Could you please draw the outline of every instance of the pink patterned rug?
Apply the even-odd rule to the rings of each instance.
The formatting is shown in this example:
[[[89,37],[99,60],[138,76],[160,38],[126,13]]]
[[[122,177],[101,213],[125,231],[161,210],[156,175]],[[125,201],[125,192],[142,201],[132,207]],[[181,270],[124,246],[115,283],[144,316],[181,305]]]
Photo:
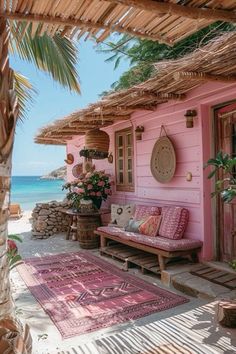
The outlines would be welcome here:
[[[132,320],[174,307],[188,301],[187,299],[148,283],[132,275],[125,273],[109,263],[95,256],[87,250],[75,253],[65,253],[51,256],[30,258],[25,260],[25,264],[18,266],[18,271],[34,296],[39,302],[55,324],[59,330],[63,338],[66,338],[86,333],[127,321]]]

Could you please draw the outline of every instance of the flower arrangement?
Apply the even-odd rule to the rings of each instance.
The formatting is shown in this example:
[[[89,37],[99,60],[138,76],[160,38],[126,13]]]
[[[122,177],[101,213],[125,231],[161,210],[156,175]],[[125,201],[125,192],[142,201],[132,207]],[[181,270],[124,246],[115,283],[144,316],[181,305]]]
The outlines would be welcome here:
[[[106,200],[112,193],[111,187],[111,183],[108,175],[103,171],[96,171],[94,172],[90,172],[85,174],[81,174],[79,178],[72,182],[64,184],[62,188],[68,190],[67,196],[68,200],[71,200],[73,208],[79,209],[82,198],[84,200],[92,200],[93,204],[99,209],[103,200]]]

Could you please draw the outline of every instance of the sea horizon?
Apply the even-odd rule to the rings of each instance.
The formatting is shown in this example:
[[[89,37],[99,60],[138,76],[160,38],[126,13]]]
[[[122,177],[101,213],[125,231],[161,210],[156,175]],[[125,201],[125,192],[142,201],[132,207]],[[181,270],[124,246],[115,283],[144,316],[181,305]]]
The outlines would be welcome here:
[[[62,179],[42,179],[37,175],[13,175],[11,179],[11,203],[16,203],[20,204],[22,210],[33,210],[36,205],[36,203],[40,203],[52,201],[61,201],[65,198],[66,192],[62,190],[62,185],[66,182]]]

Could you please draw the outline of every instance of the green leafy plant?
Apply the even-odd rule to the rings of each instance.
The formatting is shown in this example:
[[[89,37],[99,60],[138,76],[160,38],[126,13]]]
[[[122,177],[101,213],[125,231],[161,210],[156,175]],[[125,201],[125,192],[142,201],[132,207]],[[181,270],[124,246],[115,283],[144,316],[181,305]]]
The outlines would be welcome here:
[[[230,266],[235,270],[236,270],[236,259],[235,259],[230,262],[229,263]]]
[[[217,153],[216,157],[208,160],[206,166],[212,166],[213,170],[209,173],[208,178],[216,177],[215,187],[215,191],[210,195],[213,197],[216,195],[220,195],[224,202],[228,203],[232,201],[236,196],[236,157],[231,157],[227,154],[221,151]]]
[[[17,246],[15,241],[22,242],[22,239],[17,235],[10,235],[8,236],[7,245],[7,252],[9,263],[9,269],[11,270],[18,265],[22,263],[22,257],[19,255]]]
[[[208,166],[212,166],[213,170],[209,173],[208,178],[216,177],[215,186],[215,191],[210,195],[213,197],[219,194],[223,201],[227,203],[231,202],[236,196],[236,157],[230,157],[230,155],[221,151],[217,153],[216,157],[208,160],[205,168]],[[228,263],[236,271],[236,259],[235,259]]]
[[[114,68],[116,69],[124,59],[130,63],[130,68],[120,76],[120,78],[111,86],[111,90],[119,90],[126,89],[132,86],[147,80],[157,72],[152,64],[165,60],[174,60],[182,57],[192,52],[196,49],[208,43],[209,41],[225,32],[235,30],[234,24],[227,23],[218,21],[206,27],[179,41],[174,46],[169,46],[165,44],[148,40],[139,39],[126,34],[109,37],[113,40],[102,42],[97,48],[97,50],[108,55],[107,62],[114,62]],[[110,93],[106,91],[101,94],[106,95]]]
[[[33,24],[26,25],[28,23],[24,21],[18,22],[12,21],[10,28],[10,37],[9,50],[12,55],[17,56],[24,61],[32,63],[41,71],[48,73],[52,78],[63,86],[74,92],[80,93],[80,87],[78,74],[76,66],[77,61],[78,51],[73,42],[69,38],[60,36],[60,31],[56,32],[52,37],[45,33],[41,34],[42,24],[38,27],[37,31],[33,35]],[[14,69],[14,89],[18,98],[19,110],[19,117],[23,119],[27,116],[28,107],[34,100],[35,93],[37,93],[28,79]]]

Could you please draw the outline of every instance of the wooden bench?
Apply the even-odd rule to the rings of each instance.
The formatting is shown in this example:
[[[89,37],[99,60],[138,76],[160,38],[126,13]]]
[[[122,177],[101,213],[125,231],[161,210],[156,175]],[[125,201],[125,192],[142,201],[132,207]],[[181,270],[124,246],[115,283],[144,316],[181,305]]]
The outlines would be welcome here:
[[[144,235],[126,231],[122,229],[115,227],[109,226],[104,227],[100,227],[94,232],[100,236],[100,242],[101,240],[100,249],[101,253],[106,250],[108,240],[112,240],[125,245],[156,255],[159,265],[161,271],[166,268],[166,261],[177,257],[190,256],[193,262],[197,262],[198,258],[198,253],[202,246],[202,242],[198,240],[186,239],[173,240],[163,237],[152,237]]]

